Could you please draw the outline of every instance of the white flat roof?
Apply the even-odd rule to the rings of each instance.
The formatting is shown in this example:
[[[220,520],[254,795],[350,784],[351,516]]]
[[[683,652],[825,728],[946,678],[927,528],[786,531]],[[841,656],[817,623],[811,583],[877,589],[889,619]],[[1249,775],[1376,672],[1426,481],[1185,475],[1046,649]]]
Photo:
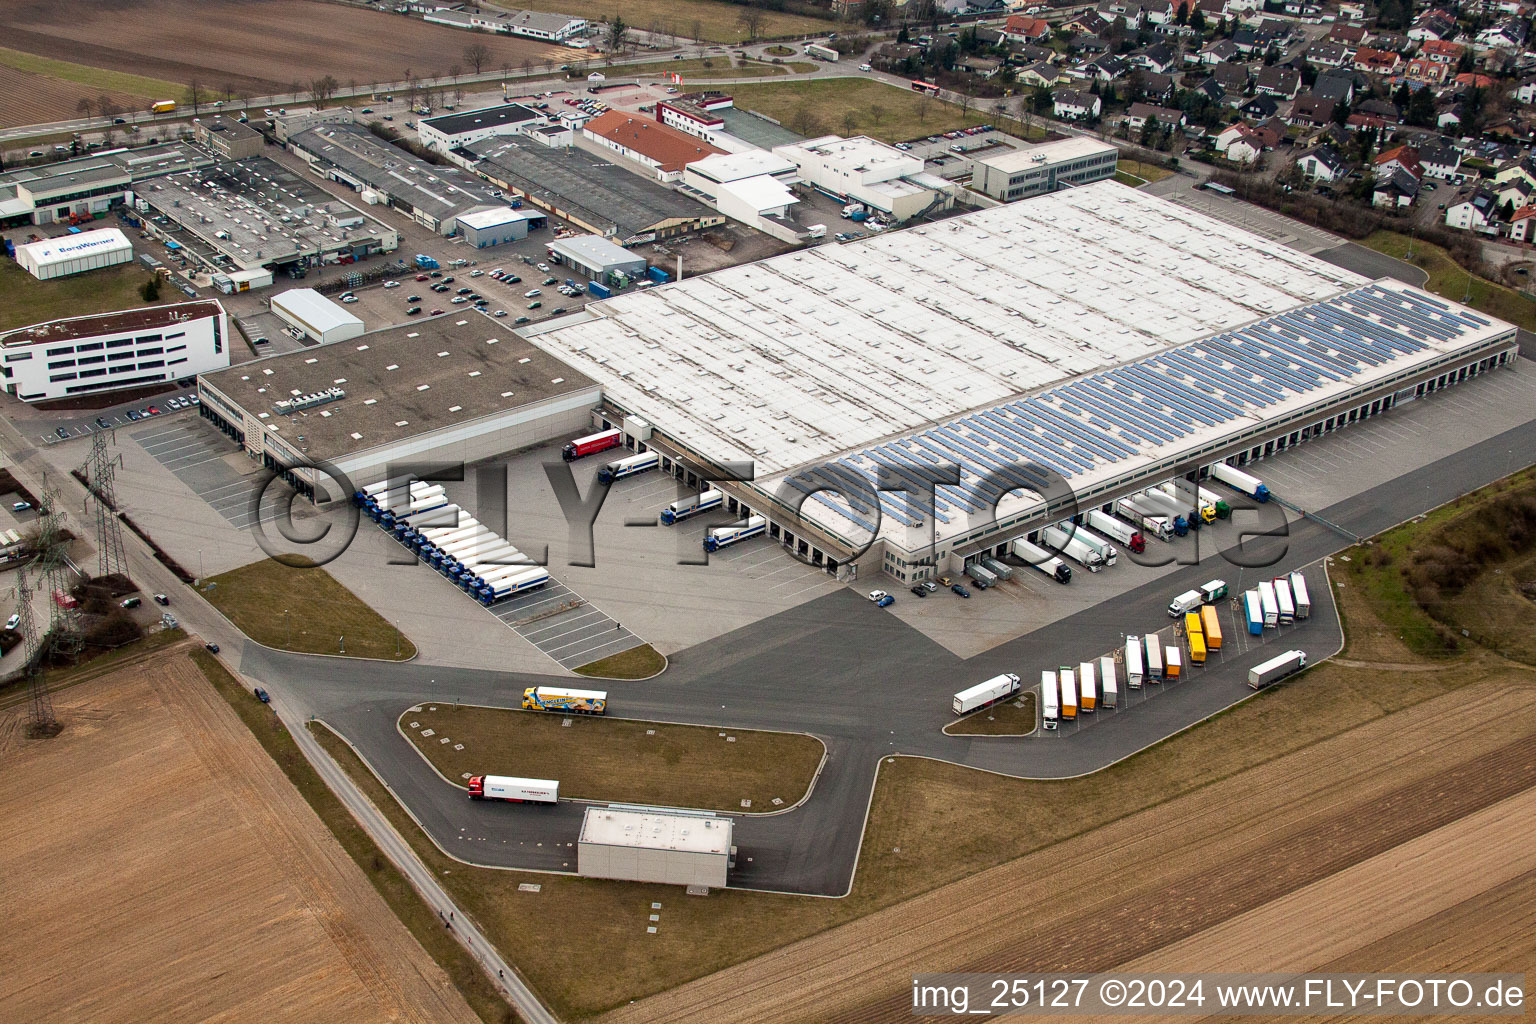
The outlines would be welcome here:
[[[131,242],[118,228],[106,228],[65,235],[17,246],[19,260],[22,250],[37,267],[49,266],[88,256],[132,249]]]
[[[728,856],[732,840],[732,821],[728,818],[610,808],[590,807],[586,810],[579,841],[588,844]]]
[[[1021,147],[1008,152],[974,158],[978,162],[1006,173],[1025,170],[1040,163],[1051,163],[1099,155],[1117,149],[1112,144],[1085,137],[1071,137],[1064,139]]]
[[[923,161],[886,143],[866,137],[845,138],[833,135],[811,139],[799,144],[788,144],[776,147],[772,151],[798,163],[813,154],[829,164],[851,169],[861,174],[866,172],[889,173],[892,177],[923,170]]]
[[[272,297],[271,306],[280,307],[313,329],[322,333],[340,327],[351,325],[362,326],[364,321],[345,310],[342,306],[326,298],[313,288],[295,288],[280,293]]]
[[[770,175],[764,174],[748,178],[720,183],[720,191],[734,196],[742,202],[760,211],[776,209],[799,202],[799,198],[780,180]]]
[[[688,168],[716,181],[727,182],[761,175],[791,173],[797,169],[795,163],[780,155],[766,150],[754,149],[741,152],[715,155],[691,163]]]
[[[1364,278],[1189,209],[1109,181],[848,243],[822,246],[587,305],[588,320],[539,333],[531,341],[602,383],[609,399],[714,462],[754,460],[759,479],[1062,381],[1234,328],[1365,284]]]
[[[459,215],[456,219],[458,224],[465,225],[478,230],[482,230],[519,221],[532,219],[532,215],[523,211],[509,208],[496,208]]]

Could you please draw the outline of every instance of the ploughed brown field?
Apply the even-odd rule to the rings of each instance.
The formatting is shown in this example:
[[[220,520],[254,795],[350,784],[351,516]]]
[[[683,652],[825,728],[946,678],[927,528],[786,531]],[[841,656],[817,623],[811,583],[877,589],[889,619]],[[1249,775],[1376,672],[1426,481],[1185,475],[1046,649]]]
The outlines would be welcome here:
[[[9,48],[63,60],[183,83],[198,82],[205,93],[261,95],[281,93],[329,74],[344,86],[406,80],[408,70],[418,78],[446,76],[454,64],[470,70],[462,55],[466,46],[482,42],[492,54],[483,70],[520,69],[525,59],[539,65],[571,53],[566,48],[511,37],[469,32],[402,16],[309,0],[14,0],[0,5],[0,37]],[[14,114],[7,99],[0,123],[30,123]],[[94,96],[97,92],[84,87],[69,100],[66,116],[73,116],[78,96]]]
[[[401,1021],[479,1023],[447,977],[417,944],[281,771],[187,655],[188,644],[59,692],[54,699],[66,731],[53,740],[25,740],[26,702],[12,702],[0,715],[0,888],[7,920],[0,937],[0,1020],[39,1022],[307,1021],[343,1024]]]

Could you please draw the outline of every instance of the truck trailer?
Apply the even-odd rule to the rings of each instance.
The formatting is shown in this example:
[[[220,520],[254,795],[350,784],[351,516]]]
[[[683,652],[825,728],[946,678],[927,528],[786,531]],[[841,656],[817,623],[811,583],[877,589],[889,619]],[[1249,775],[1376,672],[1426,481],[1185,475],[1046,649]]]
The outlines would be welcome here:
[[[663,508],[660,514],[660,522],[664,525],[671,525],[700,513],[720,507],[723,501],[723,493],[717,489],[709,489],[689,497],[672,502]]]
[[[1061,529],[1072,531],[1074,538],[1081,541],[1098,552],[1104,560],[1104,566],[1112,566],[1116,564],[1118,553],[1118,549],[1104,537],[1083,526],[1074,526],[1070,523],[1061,524]]]
[[[1057,730],[1060,714],[1060,707],[1057,689],[1056,673],[1049,671],[1042,671],[1040,691],[1042,727],[1046,730]]]
[[[1083,662],[1078,666],[1077,675],[1079,690],[1080,708],[1086,713],[1091,713],[1096,710],[1098,701],[1098,693],[1096,675],[1096,665],[1092,662]]]
[[[713,552],[747,539],[763,534],[766,530],[766,518],[754,515],[746,519],[728,526],[710,529],[703,540],[703,547],[708,552]]]
[[[1129,497],[1115,501],[1115,512],[1150,535],[1164,541],[1170,540],[1173,535],[1172,526],[1166,517],[1137,503],[1134,499]]]
[[[468,781],[468,795],[470,800],[493,800],[524,803],[555,804],[558,800],[558,781],[485,775],[471,777]]]
[[[972,579],[978,589],[985,589],[999,582],[998,578],[977,561],[965,566],[965,575]]]
[[[1200,609],[1202,624],[1202,631],[1208,652],[1222,649],[1223,639],[1220,622],[1220,613],[1215,605],[1206,605]]]
[[[1039,534],[1041,543],[1050,549],[1059,551],[1064,555],[1086,568],[1091,572],[1097,572],[1104,568],[1104,558],[1099,552],[1083,541],[1057,526],[1051,526],[1041,530]]]
[[[1102,707],[1113,708],[1117,706],[1118,700],[1118,684],[1116,666],[1113,657],[1104,656],[1099,659],[1099,696]]]
[[[1249,686],[1255,690],[1260,690],[1306,667],[1306,654],[1300,650],[1293,650],[1284,653],[1250,669],[1248,675]]]
[[[1186,535],[1191,524],[1189,518],[1190,510],[1188,506],[1155,487],[1143,492],[1132,499],[1140,506],[1152,512],[1169,516],[1175,535],[1180,536]]]
[[[954,714],[961,715],[989,706],[1018,693],[1020,689],[1020,677],[1015,674],[1004,673],[955,694],[953,700]]]
[[[1146,681],[1156,683],[1161,682],[1164,674],[1163,655],[1163,648],[1159,636],[1152,634],[1144,637],[1145,661],[1146,668],[1145,673]]]
[[[523,709],[575,714],[605,714],[607,693],[602,691],[549,687],[525,688],[522,704]]]
[[[1040,547],[1024,539],[1020,538],[1012,541],[1011,546],[1014,555],[1063,585],[1070,582],[1072,573],[1071,569],[1063,560]]]
[[[1244,593],[1243,599],[1247,629],[1250,635],[1261,635],[1264,627],[1264,619],[1261,599],[1258,590],[1249,590]]]
[[[1180,678],[1182,674],[1182,655],[1179,647],[1170,645],[1165,648],[1165,677],[1170,680]]]
[[[615,428],[575,439],[565,445],[562,450],[562,458],[566,461],[573,461],[591,454],[611,449],[618,446],[622,439],[622,431]]]
[[[1269,501],[1270,491],[1259,479],[1225,462],[1217,462],[1210,467],[1210,477],[1248,496],[1261,503]]]
[[[1279,608],[1274,586],[1272,581],[1265,580],[1259,582],[1258,587],[1265,628],[1274,628],[1278,626],[1279,620]]]
[[[1004,581],[1011,580],[1013,573],[1013,568],[993,558],[985,557],[980,560],[980,564],[1000,580]]]
[[[1134,553],[1142,553],[1145,549],[1145,539],[1142,533],[1130,524],[1098,509],[1094,509],[1085,514],[1086,525],[1111,539],[1125,546]]]
[[[1310,618],[1310,600],[1305,578],[1301,572],[1292,572],[1289,579],[1295,610],[1295,616],[1298,620]]]
[[[1143,648],[1141,636],[1127,635],[1124,654],[1125,660],[1125,675],[1127,687],[1131,689],[1138,689],[1142,687],[1144,677],[1143,660]]]
[[[1292,624],[1295,620],[1295,611],[1288,576],[1278,576],[1272,582],[1275,592],[1278,609],[1278,621],[1280,625]]]
[[[609,484],[657,468],[659,464],[659,456],[654,451],[627,457],[611,462],[599,469],[597,478],[600,483]]]
[[[1062,719],[1075,720],[1078,713],[1078,699],[1075,678],[1071,669],[1064,666],[1059,669],[1057,674],[1060,690],[1061,715]]]

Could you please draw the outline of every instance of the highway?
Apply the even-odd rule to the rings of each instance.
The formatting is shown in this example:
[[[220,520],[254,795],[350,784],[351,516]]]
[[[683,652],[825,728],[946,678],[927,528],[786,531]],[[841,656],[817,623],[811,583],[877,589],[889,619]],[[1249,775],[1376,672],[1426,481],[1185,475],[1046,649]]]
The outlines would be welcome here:
[[[964,661],[849,590],[840,591],[673,656],[670,670],[651,681],[610,684],[611,715],[723,727],[803,730],[824,739],[830,755],[809,799],[795,810],[770,815],[736,814],[739,856],[732,886],[825,896],[844,896],[852,886],[866,811],[880,760],[894,754],[925,756],[1019,777],[1060,779],[1101,769],[1247,697],[1246,669],[1270,654],[1299,646],[1313,663],[1337,652],[1343,641],[1318,561],[1349,543],[1339,534],[1311,519],[1292,523],[1284,557],[1264,570],[1240,570],[1215,554],[1168,577]],[[556,809],[469,802],[462,791],[441,779],[396,730],[400,713],[425,699],[516,708],[523,688],[554,681],[540,675],[463,671],[441,665],[330,661],[322,668],[312,659],[245,645],[240,670],[305,715],[315,714],[347,737],[445,852],[470,863],[551,871],[573,870],[582,804],[565,802]],[[1048,735],[1000,740],[942,735],[954,691],[1004,670],[1037,679],[1039,670],[1112,652],[1127,634],[1169,625],[1165,607],[1170,595],[1218,576],[1239,588],[1284,570],[1306,567],[1314,603],[1311,620],[1267,641],[1262,654],[1234,624],[1222,656],[1182,683],[1128,694],[1121,709]],[[1503,453],[1536,446],[1534,422],[1315,513],[1366,537],[1497,478],[1507,471]],[[1207,528],[1206,536],[1232,538],[1237,531],[1230,525]]]

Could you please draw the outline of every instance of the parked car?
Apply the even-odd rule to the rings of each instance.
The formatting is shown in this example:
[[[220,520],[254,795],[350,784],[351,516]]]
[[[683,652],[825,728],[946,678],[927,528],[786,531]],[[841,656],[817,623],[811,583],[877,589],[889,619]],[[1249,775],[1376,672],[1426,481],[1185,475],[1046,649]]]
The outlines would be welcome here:
[[[421,301],[421,297],[417,295],[413,295],[406,298],[407,303],[417,303]]]
[[[885,591],[880,589],[876,589],[868,592],[868,598],[873,602],[878,602],[889,594]]]
[[[217,643],[209,642],[204,645],[206,650],[211,653],[216,654],[220,653],[220,647]]]
[[[526,308],[530,310],[538,309],[542,307],[542,301],[536,300],[529,303]]]
[[[443,315],[444,311],[440,309],[432,309],[428,315],[433,316]]]
[[[928,592],[922,585],[915,585],[910,588],[912,593],[921,598],[925,598],[928,596]]]
[[[265,704],[269,704],[271,699],[267,691],[260,687],[253,687],[253,694],[258,700]]]
[[[538,296],[541,294],[541,290],[536,287],[525,292],[524,297],[530,299]]]
[[[452,304],[466,304],[469,300],[462,296],[455,296],[450,300]]]
[[[422,311],[421,306],[411,306],[406,311],[406,315],[411,316],[419,315]]]
[[[504,283],[513,284],[522,283],[522,278],[515,274],[507,274],[503,278]]]
[[[491,314],[497,318],[505,318],[509,313],[503,309],[497,309]]]
[[[12,512],[19,512],[28,510],[33,507],[31,503],[27,501],[17,501],[11,507]]]
[[[70,435],[66,429],[61,427],[56,429],[55,434],[61,439],[68,439]]]
[[[127,418],[131,421],[136,421],[141,418],[137,410],[128,410],[126,414]]]
[[[484,271],[477,269],[470,272],[470,277],[473,278],[484,276]]]
[[[12,614],[6,621],[5,630],[14,630],[19,626],[21,618],[19,614]]]
[[[126,598],[120,602],[120,606],[126,609],[138,608],[141,604],[141,599],[135,596]]]
[[[97,417],[95,422],[101,429],[109,429],[113,425],[103,417]]]
[[[170,602],[167,595],[162,593],[157,593],[153,594],[154,601],[158,604],[164,606],[168,606]]]
[[[955,583],[950,586],[950,590],[962,598],[970,599],[971,595],[970,591],[963,585],[959,583]]]
[[[467,295],[471,293],[472,289],[468,287],[462,287],[457,290],[457,294],[462,295]]]
[[[427,281],[430,279],[428,274],[417,274],[415,280],[420,281]]]

